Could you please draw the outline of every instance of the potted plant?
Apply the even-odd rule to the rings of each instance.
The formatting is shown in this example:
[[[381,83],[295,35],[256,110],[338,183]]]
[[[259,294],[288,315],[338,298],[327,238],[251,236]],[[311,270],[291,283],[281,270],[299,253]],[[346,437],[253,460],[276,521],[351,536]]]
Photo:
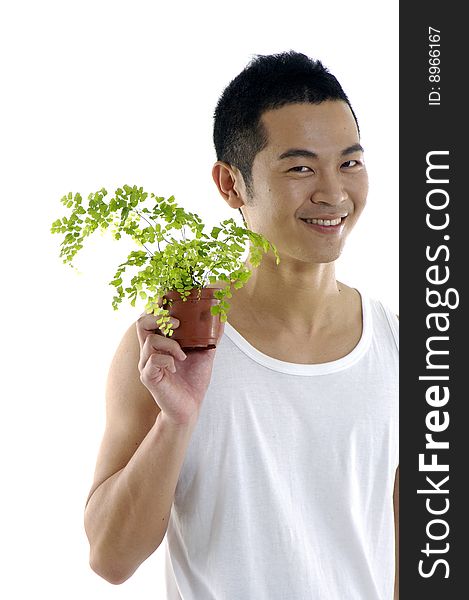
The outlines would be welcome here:
[[[167,199],[146,193],[141,187],[125,185],[106,203],[107,190],[103,188],[89,195],[87,207],[79,193],[63,196],[61,202],[70,210],[69,215],[52,222],[51,232],[65,234],[61,246],[60,257],[72,267],[75,255],[82,249],[85,238],[98,229],[104,231],[110,227],[114,239],[118,240],[125,234],[131,237],[140,249],[130,252],[126,261],[119,265],[109,285],[115,286],[117,294],[113,298],[112,304],[115,311],[125,295],[134,307],[137,296],[146,301],[145,312],[155,315],[157,326],[164,335],[174,335],[183,349],[215,347],[220,323],[226,321],[232,284],[238,290],[253,274],[240,259],[245,249],[245,242],[250,241],[249,263],[255,268],[259,265],[263,254],[271,250],[276,255],[276,265],[280,261],[277,249],[262,235],[237,225],[232,218],[223,221],[208,234],[204,232],[204,224],[197,214],[186,211],[177,204],[173,196]],[[129,266],[139,268],[128,283],[123,283]],[[169,317],[179,318],[180,326],[174,331]],[[206,287],[220,281],[226,282],[226,287]]]

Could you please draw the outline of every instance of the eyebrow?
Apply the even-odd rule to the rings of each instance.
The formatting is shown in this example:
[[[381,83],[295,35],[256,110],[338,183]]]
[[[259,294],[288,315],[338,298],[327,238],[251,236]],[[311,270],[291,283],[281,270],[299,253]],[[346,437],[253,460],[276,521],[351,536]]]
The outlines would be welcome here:
[[[318,158],[318,154],[312,151],[304,149],[296,148],[291,148],[278,156],[278,160],[293,157],[299,157]],[[364,152],[363,148],[360,143],[356,143],[346,148],[341,151],[341,156],[345,156],[351,154],[355,152]]]

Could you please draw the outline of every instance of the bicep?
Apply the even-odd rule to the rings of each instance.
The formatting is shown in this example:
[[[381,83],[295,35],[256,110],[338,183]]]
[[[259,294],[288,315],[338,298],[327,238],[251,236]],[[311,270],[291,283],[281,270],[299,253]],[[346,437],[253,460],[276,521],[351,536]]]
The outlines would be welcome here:
[[[99,450],[92,487],[87,501],[98,487],[107,479],[125,467],[153,425],[160,410],[153,397],[141,381],[138,366],[140,355],[140,347],[134,322],[125,333],[111,361],[106,384],[106,422],[105,429]]]

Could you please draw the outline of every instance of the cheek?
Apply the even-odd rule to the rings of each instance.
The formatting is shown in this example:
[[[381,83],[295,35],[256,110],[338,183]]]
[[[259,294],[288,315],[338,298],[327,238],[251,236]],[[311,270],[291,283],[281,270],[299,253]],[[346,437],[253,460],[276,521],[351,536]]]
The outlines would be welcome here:
[[[353,184],[351,188],[356,204],[364,206],[366,202],[369,187],[367,178],[358,178]]]
[[[367,195],[369,186],[369,181],[367,172],[365,170],[362,176],[361,181],[361,185],[362,191],[365,197]]]

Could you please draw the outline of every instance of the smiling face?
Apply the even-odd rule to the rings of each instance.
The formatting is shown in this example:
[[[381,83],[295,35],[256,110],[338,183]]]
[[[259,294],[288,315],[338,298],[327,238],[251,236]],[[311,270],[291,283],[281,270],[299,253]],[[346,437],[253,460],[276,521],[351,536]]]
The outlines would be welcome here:
[[[336,260],[341,254],[346,238],[356,223],[365,206],[368,189],[368,179],[356,124],[350,109],[344,101],[327,101],[317,104],[304,103],[288,105],[262,113],[262,121],[268,133],[269,145],[256,155],[252,168],[253,188],[253,199],[242,208],[249,228],[262,234],[278,248],[280,255],[307,262],[324,263]],[[348,215],[339,225],[330,229],[306,224],[301,218],[334,218],[339,215]]]

